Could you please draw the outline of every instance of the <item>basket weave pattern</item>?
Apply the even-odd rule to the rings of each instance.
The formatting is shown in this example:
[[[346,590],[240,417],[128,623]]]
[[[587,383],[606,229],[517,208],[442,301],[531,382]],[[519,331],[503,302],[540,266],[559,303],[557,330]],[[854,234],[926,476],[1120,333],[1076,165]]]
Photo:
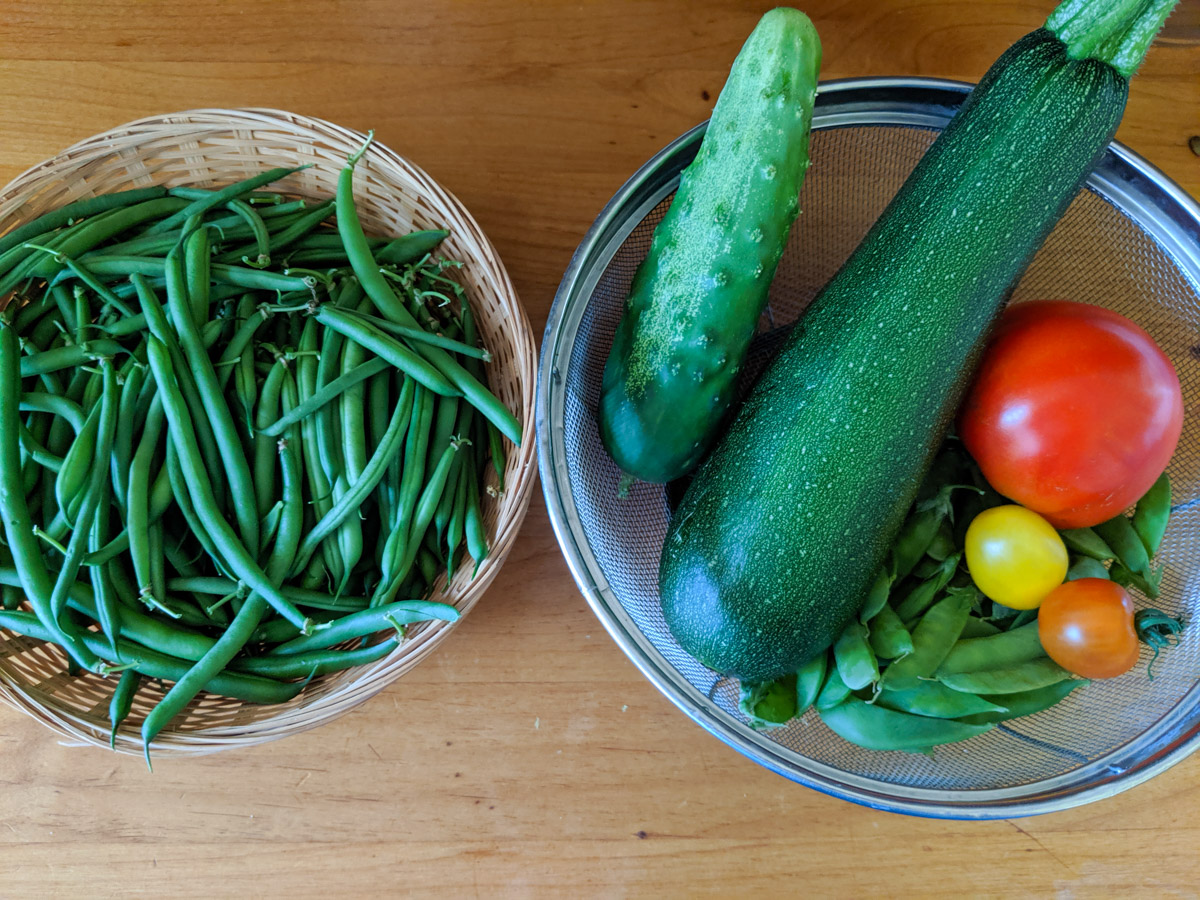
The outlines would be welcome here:
[[[272,167],[312,166],[270,186],[275,190],[308,198],[330,198],[347,157],[364,143],[364,134],[323,121],[276,110],[212,110],[190,111],[138,120],[81,142],[19,175],[0,194],[0,234],[68,202],[100,194],[153,185],[213,187],[243,179]],[[470,566],[462,565],[449,585],[442,574],[433,596],[467,613],[492,582],[513,544],[526,511],[535,475],[533,425],[536,353],[529,321],[494,247],[460,202],[420,169],[376,141],[356,166],[354,187],[358,213],[368,234],[397,236],[415,229],[447,228],[451,233],[439,251],[465,264],[458,274],[475,312],[482,341],[493,356],[487,370],[491,389],[522,423],[525,438],[519,449],[506,442],[505,492],[483,498],[484,521],[492,550],[473,579]],[[328,722],[370,697],[421,661],[451,631],[451,624],[438,621],[413,626],[401,646],[379,662],[316,679],[298,697],[285,704],[261,706],[202,693],[154,742],[155,756],[198,754],[275,739]],[[0,631],[0,698],[74,740],[106,747],[108,743],[107,705],[117,677],[67,676],[65,656],[57,647]],[[117,734],[116,749],[141,754],[140,723],[163,692],[159,683],[146,680],[134,702],[133,712]]]

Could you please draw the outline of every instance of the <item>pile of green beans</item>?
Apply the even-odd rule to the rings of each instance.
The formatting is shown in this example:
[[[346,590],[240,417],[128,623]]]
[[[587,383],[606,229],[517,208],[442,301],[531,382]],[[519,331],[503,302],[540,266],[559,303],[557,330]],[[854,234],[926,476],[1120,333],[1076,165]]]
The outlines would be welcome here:
[[[858,616],[849,623],[833,647],[810,660],[799,671],[770,682],[740,685],[739,707],[756,729],[777,728],[814,707],[822,721],[843,739],[868,749],[931,753],[933,747],[977,736],[1009,720],[1049,709],[1085,683],[1048,658],[1039,639],[1036,609],[1017,611],[988,600],[974,587],[962,558],[966,528],[981,511],[1007,502],[990,488],[957,440],[950,438],[940,453]],[[1121,515],[1094,528],[1061,532],[1072,558],[1067,580],[1089,577],[1110,578],[1155,598],[1161,572],[1150,563],[1161,542],[1170,512],[1170,486],[1165,473],[1136,506],[1132,517]],[[1157,651],[1174,641],[1181,623],[1154,610],[1142,610],[1137,617],[1139,637]]]
[[[203,690],[252,703],[286,702],[316,676],[383,658],[412,623],[459,616],[453,607],[428,599],[438,578],[471,557],[476,569],[489,552],[480,496],[504,490],[505,441],[521,442],[520,423],[487,387],[484,350],[455,262],[433,255],[448,232],[423,230],[390,240],[366,237],[355,209],[351,177],[360,152],[347,162],[332,202],[298,200],[263,189],[295,170],[274,169],[221,189],[146,188],[79,201],[0,235],[0,627],[62,647],[70,671],[115,676],[110,712],[113,737],[147,679],[173,682],[141,723],[147,758],[153,738]]]

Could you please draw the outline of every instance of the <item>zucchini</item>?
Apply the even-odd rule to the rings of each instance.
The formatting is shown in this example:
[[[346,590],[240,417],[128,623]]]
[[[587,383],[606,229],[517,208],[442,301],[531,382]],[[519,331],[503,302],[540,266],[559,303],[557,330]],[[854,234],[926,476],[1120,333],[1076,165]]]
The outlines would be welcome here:
[[[764,15],[742,48],[719,97],[696,159],[682,172],[679,187],[667,213],[654,232],[649,253],[636,272],[605,368],[598,414],[603,445],[627,475],[653,482],[671,481],[691,470],[710,446],[734,396],[736,378],[766,301],[769,287],[798,209],[798,194],[808,163],[808,141],[821,48],[812,22],[796,9],[778,8]]]
[[[686,651],[719,672],[761,682],[795,669],[833,642],[863,602],[958,406],[987,330],[1017,279],[1111,141],[1127,99],[1128,81],[1174,0],[1068,0],[1041,28],[1017,42],[989,70],[842,269],[823,289],[700,469],[673,516],[661,557],[660,592],[665,621]]]

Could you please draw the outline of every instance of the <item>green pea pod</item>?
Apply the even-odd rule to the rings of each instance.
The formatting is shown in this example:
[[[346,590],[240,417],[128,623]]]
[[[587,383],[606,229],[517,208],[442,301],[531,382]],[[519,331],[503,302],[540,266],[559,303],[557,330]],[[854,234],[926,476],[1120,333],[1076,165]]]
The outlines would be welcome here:
[[[739,709],[750,721],[750,725],[758,731],[783,726],[797,714],[797,683],[795,674],[787,674],[771,682],[753,683],[743,683],[740,688]]]
[[[933,540],[927,549],[926,554],[937,562],[942,562],[958,549],[955,544],[953,530],[948,518],[943,520]]]
[[[1067,548],[1071,551],[1101,562],[1116,558],[1117,555],[1104,539],[1092,528],[1065,529],[1059,532]]]
[[[1162,573],[1162,566],[1152,571],[1148,577],[1136,572],[1131,571],[1119,563],[1114,563],[1108,574],[1111,580],[1127,588],[1133,588],[1139,590],[1150,599],[1157,599],[1159,595],[1159,585]]]
[[[802,715],[816,700],[824,683],[828,667],[828,651],[822,651],[807,662],[797,671],[796,678],[797,695],[796,702],[796,716]]]
[[[913,652],[913,643],[911,635],[890,605],[885,605],[868,624],[870,645],[878,658],[896,660],[904,657]]]
[[[1152,556],[1158,551],[1165,533],[1170,512],[1171,496],[1170,479],[1164,471],[1149,490],[1137,503],[1132,520],[1133,528],[1143,543],[1148,555]]]
[[[935,676],[984,671],[1023,663],[1046,655],[1039,638],[1038,623],[1034,621],[1014,629],[990,636],[959,640],[952,648],[936,671]]]
[[[971,694],[955,691],[936,681],[921,681],[913,688],[906,690],[883,689],[875,702],[884,707],[901,712],[930,717],[959,719],[965,716],[983,713],[1001,713],[1006,711],[1006,707]]]
[[[1110,579],[1109,570],[1097,559],[1087,556],[1080,556],[1073,561],[1068,570],[1065,581],[1071,581],[1086,578],[1093,578]]]
[[[841,678],[836,665],[828,666],[828,672],[824,684],[813,705],[819,710],[823,710],[832,708],[843,702],[851,693],[850,689]]]
[[[985,637],[1000,633],[1001,629],[991,622],[976,616],[969,616],[960,635],[960,640],[970,638]]]
[[[1117,561],[1128,570],[1147,578],[1151,575],[1149,556],[1145,546],[1135,530],[1130,519],[1123,515],[1118,515],[1094,527],[1095,532],[1114,550]]]
[[[1061,667],[1047,656],[1012,665],[996,667],[983,671],[938,675],[939,681],[954,690],[983,695],[996,695],[1022,692],[1048,686],[1071,677],[1071,673]]]
[[[958,639],[979,592],[973,588],[954,590],[928,610],[912,632],[913,652],[889,666],[885,673],[883,681],[884,686],[896,690],[912,689],[919,683],[919,679],[930,677],[941,664]]]
[[[892,546],[890,560],[890,568],[897,580],[907,576],[926,553],[950,509],[949,498],[951,489],[945,486],[930,500],[920,504],[903,525]]]
[[[930,605],[938,594],[949,582],[957,570],[962,554],[957,552],[940,563],[934,575],[916,586],[902,599],[895,606],[895,610],[903,622],[910,622],[922,614]]]
[[[851,690],[860,690],[878,681],[879,677],[878,663],[867,639],[867,629],[856,619],[852,619],[834,645],[834,657],[836,666],[843,681]]]
[[[885,568],[881,568],[876,574],[859,615],[859,621],[866,623],[877,615],[881,608],[887,604],[891,586],[894,581],[894,576]]]
[[[1007,708],[1003,711],[982,712],[962,717],[960,721],[974,725],[992,724],[1040,712],[1055,705],[1076,689],[1087,684],[1087,680],[1079,679],[1065,679],[1040,688],[1006,694],[985,695],[979,699],[1000,704]]]
[[[836,707],[821,710],[820,715],[827,726],[845,740],[867,749],[885,751],[893,750],[924,751],[933,746],[965,740],[990,730],[991,725],[968,725],[954,720],[912,715],[870,704],[853,697],[849,697]]]

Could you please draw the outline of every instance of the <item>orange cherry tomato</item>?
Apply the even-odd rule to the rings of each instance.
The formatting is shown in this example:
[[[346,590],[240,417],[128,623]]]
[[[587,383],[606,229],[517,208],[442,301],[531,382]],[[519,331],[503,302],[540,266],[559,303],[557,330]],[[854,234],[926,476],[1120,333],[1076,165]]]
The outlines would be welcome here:
[[[1116,677],[1130,670],[1138,661],[1139,645],[1134,622],[1134,605],[1129,595],[1120,585],[1103,578],[1085,578],[1064,583],[1048,595],[1041,605],[1038,617],[1039,638],[1047,654],[1062,667],[1082,677],[1094,679]]]

